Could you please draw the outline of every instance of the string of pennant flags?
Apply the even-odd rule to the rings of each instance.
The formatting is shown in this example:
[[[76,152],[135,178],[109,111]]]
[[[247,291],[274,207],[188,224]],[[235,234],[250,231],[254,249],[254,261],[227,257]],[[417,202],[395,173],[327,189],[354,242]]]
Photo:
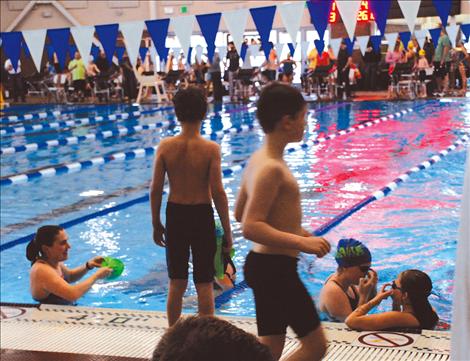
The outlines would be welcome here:
[[[162,19],[54,29],[42,29],[0,33],[0,45],[16,70],[22,48],[26,56],[31,57],[39,73],[43,54],[45,49],[50,60],[55,54],[61,67],[64,69],[68,53],[72,58],[76,50],[86,59],[90,54],[96,59],[100,50],[104,51],[108,62],[111,63],[114,56],[121,60],[126,51],[133,66],[139,58],[144,59],[148,51],[166,62],[170,50],[166,45],[167,36],[171,27],[181,47],[171,49],[177,55],[181,50],[188,60],[192,56],[191,38],[196,22],[206,43],[207,57],[211,61],[217,48],[221,59],[225,57],[227,50],[226,46],[216,47],[215,42],[221,20],[223,20],[242,59],[245,60],[247,53],[255,57],[261,48],[267,59],[271,48],[269,40],[275,14],[279,13],[285,28],[291,39],[288,44],[291,55],[300,47],[301,59],[305,59],[312,44],[306,41],[296,43],[297,37],[305,7],[310,15],[310,21],[318,33],[319,38],[314,41],[315,48],[322,54],[325,46],[325,34],[328,24],[328,17],[334,0],[308,0],[262,7],[240,9],[217,13],[182,16]],[[370,39],[374,48],[378,49],[383,36],[393,46],[398,36],[406,44],[413,34],[422,48],[426,37],[430,36],[436,46],[441,29],[418,30],[414,29],[421,0],[397,0],[409,29],[409,32],[385,33],[386,22],[392,0],[369,0],[370,9],[381,35],[363,36],[354,37],[358,12],[361,6],[361,0],[348,1],[336,1],[336,7],[349,37],[345,39],[350,54],[356,43],[363,54]],[[250,14],[258,32],[261,44],[254,46],[244,44],[244,34]],[[446,26],[451,7],[451,0],[432,0],[443,26]],[[455,45],[460,30],[467,40],[470,40],[470,24],[452,25],[446,27],[451,42]],[[149,48],[140,46],[144,29],[149,33],[154,45]],[[336,55],[342,39],[328,39],[328,43]],[[119,31],[122,35],[125,47],[115,45]],[[203,51],[202,46],[197,46],[195,52],[199,59]],[[275,44],[276,50],[283,48],[286,44]],[[70,37],[73,37],[74,44],[70,44]],[[45,44],[48,37],[49,43]]]

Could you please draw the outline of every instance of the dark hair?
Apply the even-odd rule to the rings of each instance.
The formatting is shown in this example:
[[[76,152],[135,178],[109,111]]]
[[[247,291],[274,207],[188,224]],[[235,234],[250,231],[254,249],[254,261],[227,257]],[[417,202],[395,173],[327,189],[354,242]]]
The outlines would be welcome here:
[[[244,331],[224,320],[210,316],[192,316],[178,320],[176,324],[167,330],[156,347],[153,354],[152,361],[184,361],[188,360],[199,361],[210,361],[214,360],[235,361],[245,360],[256,361],[274,361],[273,357],[268,347],[260,343],[255,336]]]
[[[429,276],[425,272],[413,269],[402,272],[400,280],[402,290],[407,293],[413,308],[413,311],[420,324],[421,328],[426,329],[433,329],[437,323],[438,319],[438,315],[434,311],[428,300],[430,294],[432,289],[432,282]]]
[[[203,91],[197,87],[191,85],[189,88],[183,89],[178,90],[173,99],[173,101],[175,108],[175,112],[177,117],[180,122],[196,122],[200,121],[204,118],[207,111],[207,100]]]
[[[305,107],[306,102],[299,90],[289,85],[278,82],[272,82],[272,83],[264,87],[257,103],[257,115],[259,122],[265,133],[269,133],[273,131],[276,125],[285,115],[294,116]]]
[[[56,225],[46,225],[41,227],[37,230],[36,234],[32,240],[28,244],[26,250],[26,257],[31,263],[32,266],[42,253],[42,246],[45,245],[50,247],[53,244],[55,236],[64,228]]]

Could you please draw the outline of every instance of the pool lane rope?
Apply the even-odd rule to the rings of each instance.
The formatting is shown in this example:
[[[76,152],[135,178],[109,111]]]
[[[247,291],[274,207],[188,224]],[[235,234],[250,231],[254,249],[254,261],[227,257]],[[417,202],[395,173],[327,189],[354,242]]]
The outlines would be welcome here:
[[[144,203],[149,201],[149,195],[148,193],[143,196],[121,203],[115,206],[110,207],[85,215],[60,224],[58,225],[63,228],[68,228],[95,218],[99,217],[125,209],[137,204]],[[18,245],[23,244],[28,242],[34,237],[35,233],[33,233],[26,236],[5,243],[0,245],[0,252],[2,252]],[[222,170],[223,177],[227,177],[231,176],[237,172],[241,171],[245,167],[246,163],[245,161],[237,164],[237,165],[226,168]],[[168,192],[167,187],[162,194],[167,194]]]
[[[153,155],[158,147],[158,145],[153,145],[155,146],[134,149],[129,151],[113,153],[109,155],[100,157],[95,157],[91,159],[83,161],[78,161],[70,163],[62,164],[56,166],[33,170],[13,175],[5,176],[0,178],[0,186],[27,182],[38,178],[54,176],[63,174],[74,173],[85,169],[115,161],[121,161]],[[253,124],[245,125],[214,132],[207,134],[203,131],[201,133],[204,137],[213,140],[222,138],[226,135],[229,134],[233,135],[248,132],[256,128]],[[163,128],[172,125],[171,121],[167,123]]]

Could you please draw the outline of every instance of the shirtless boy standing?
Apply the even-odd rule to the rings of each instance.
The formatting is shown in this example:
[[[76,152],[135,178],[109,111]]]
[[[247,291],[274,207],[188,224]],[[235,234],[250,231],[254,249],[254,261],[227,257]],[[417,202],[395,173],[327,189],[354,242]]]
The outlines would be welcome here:
[[[216,143],[204,139],[200,134],[201,123],[207,111],[207,101],[202,91],[194,87],[177,91],[173,99],[176,115],[183,129],[178,136],[164,139],[160,142],[155,159],[153,176],[150,193],[153,229],[153,238],[156,244],[166,248],[168,272],[170,280],[167,304],[167,314],[169,326],[174,325],[181,315],[183,297],[187,287],[188,275],[188,264],[191,247],[193,266],[193,277],[198,297],[198,310],[200,315],[214,315],[213,283],[214,273],[214,257],[216,249],[215,227],[212,205],[213,200],[221,221],[227,243],[224,252],[229,252],[232,246],[231,228],[229,218],[227,197],[222,184],[220,147]],[[168,174],[170,190],[166,210],[166,230],[160,221],[160,213],[165,174]]]
[[[300,92],[291,86],[276,82],[265,87],[261,93],[258,103],[257,116],[265,134],[265,142],[261,149],[253,154],[246,168],[235,208],[235,218],[242,223],[244,237],[253,241],[253,247],[246,259],[245,268],[245,280],[254,291],[258,332],[261,342],[269,347],[276,360],[280,358],[284,345],[287,325],[291,327],[299,338],[301,346],[290,356],[289,360],[320,360],[326,350],[326,341],[315,306],[297,272],[297,257],[300,251],[322,257],[330,251],[330,244],[323,238],[313,236],[300,226],[302,217],[299,187],[283,158],[284,147],[290,142],[297,142],[303,139],[307,106]]]

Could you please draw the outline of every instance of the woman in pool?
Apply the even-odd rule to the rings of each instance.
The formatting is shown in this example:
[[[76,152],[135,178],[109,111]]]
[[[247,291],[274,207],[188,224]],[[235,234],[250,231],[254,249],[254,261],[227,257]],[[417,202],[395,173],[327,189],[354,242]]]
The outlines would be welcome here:
[[[85,294],[97,280],[111,275],[112,269],[106,267],[100,268],[103,257],[95,257],[88,261],[83,265],[73,269],[67,268],[63,263],[68,257],[68,250],[71,248],[68,242],[68,237],[64,229],[55,225],[47,225],[39,228],[34,238],[28,245],[26,251],[26,258],[30,260],[32,265],[30,275],[30,286],[32,297],[40,303],[69,305],[74,304],[76,300]],[[74,285],[69,284],[80,279],[93,268],[99,268],[93,275],[81,282]]]
[[[381,330],[395,328],[408,328],[433,329],[437,323],[438,319],[438,315],[429,303],[428,298],[432,289],[432,281],[426,273],[418,270],[408,270],[401,273],[391,284],[387,284],[383,286],[381,292],[368,302],[354,310],[348,317],[345,322],[349,328],[360,330]],[[380,302],[392,295],[393,303],[393,310],[389,312],[385,312],[377,314],[368,315],[369,310],[380,304]]]

